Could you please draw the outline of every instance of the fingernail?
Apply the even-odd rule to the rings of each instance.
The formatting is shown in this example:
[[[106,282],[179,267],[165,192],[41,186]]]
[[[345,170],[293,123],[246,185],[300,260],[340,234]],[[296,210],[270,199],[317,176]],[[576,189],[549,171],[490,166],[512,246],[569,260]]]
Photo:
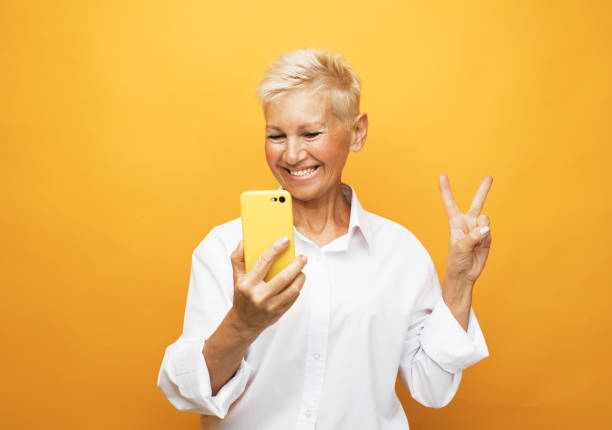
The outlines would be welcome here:
[[[308,260],[306,256],[305,255],[301,255],[302,259],[303,259],[304,263],[307,263]]]
[[[279,240],[279,244],[285,246],[283,245],[287,245],[289,242],[289,238],[287,237],[283,237]]]
[[[486,234],[490,230],[488,226],[485,226],[483,227],[479,230],[482,235]]]

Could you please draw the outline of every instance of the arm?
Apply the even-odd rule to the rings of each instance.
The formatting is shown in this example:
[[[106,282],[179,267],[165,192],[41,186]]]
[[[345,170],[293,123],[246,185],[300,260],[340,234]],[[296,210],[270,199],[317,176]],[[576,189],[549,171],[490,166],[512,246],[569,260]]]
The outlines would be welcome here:
[[[462,370],[489,355],[483,336],[471,306],[473,286],[483,269],[487,259],[491,242],[488,216],[480,214],[492,182],[492,177],[486,177],[482,182],[467,213],[461,213],[452,195],[447,175],[440,175],[439,183],[443,204],[449,219],[450,236],[446,276],[441,290],[435,268],[428,255],[429,284],[421,301],[414,311],[417,320],[409,329],[405,345],[405,351],[400,367],[400,377],[416,400],[427,406],[441,407],[450,402],[459,386]]]
[[[260,256],[247,274],[245,268],[243,242],[241,241],[231,256],[234,287],[233,306],[206,344],[202,351],[211,375],[212,392],[216,393],[232,376],[237,369],[249,345],[269,326],[278,320],[292,305],[298,297],[306,277],[301,271],[306,263],[306,257],[300,256],[268,282],[264,282],[264,278],[273,264],[289,245],[289,238],[282,238],[277,241]]]
[[[400,362],[399,371],[399,378],[409,390],[413,398],[425,406],[439,408],[448,404],[455,395],[460,383],[463,370],[489,355],[482,332],[472,309],[468,308],[468,319],[467,332],[459,323],[443,299],[437,274],[431,259],[427,264],[427,275],[422,292],[414,306],[412,319],[404,343],[404,352]]]
[[[443,282],[442,291],[443,300],[457,321],[466,332],[469,326],[469,320],[472,302],[472,298],[473,284],[462,282],[461,280],[454,278],[447,272]]]
[[[210,371],[202,351],[207,343],[213,338],[213,334],[225,318],[232,306],[232,271],[228,252],[214,228],[195,250],[192,256],[191,272],[182,335],[166,349],[158,377],[158,385],[172,404],[179,410],[217,416],[221,418],[225,417],[230,406],[243,392],[252,370],[246,360],[245,354],[241,355],[238,369],[232,372],[233,377],[213,393],[211,382]]]
[[[249,272],[245,273],[242,241],[231,255],[231,271],[227,272],[227,252],[217,237],[211,232],[194,253],[183,333],[180,339],[167,349],[158,379],[158,385],[177,409],[212,415],[224,418],[230,406],[244,391],[251,370],[245,359],[247,349],[263,330],[278,320],[296,300],[305,281],[305,276],[301,271],[307,260],[302,256],[297,258],[267,283],[263,281],[270,267],[288,246],[288,241],[278,240],[260,256]]]
[[[236,373],[247,350],[256,337],[246,335],[234,313],[230,310],[219,326],[207,341],[206,341],[202,352],[209,371],[211,383],[211,390],[213,395],[217,394],[221,387],[225,385]]]

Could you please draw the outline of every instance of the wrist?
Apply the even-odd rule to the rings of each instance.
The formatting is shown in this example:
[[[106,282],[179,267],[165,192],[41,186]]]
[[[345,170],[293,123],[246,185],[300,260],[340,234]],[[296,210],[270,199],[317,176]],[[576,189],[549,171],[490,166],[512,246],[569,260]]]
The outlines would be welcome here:
[[[233,306],[226,316],[226,320],[228,325],[236,337],[242,341],[248,344],[252,343],[260,334],[260,330],[254,328],[241,319]]]
[[[454,311],[459,311],[471,308],[472,296],[472,292],[474,283],[465,279],[455,277],[451,274],[447,273],[444,278],[442,286],[442,295],[445,302],[450,309]]]
[[[447,269],[444,278],[443,283],[451,287],[459,294],[465,294],[469,291],[471,292],[476,280],[472,280],[466,277],[455,273]]]

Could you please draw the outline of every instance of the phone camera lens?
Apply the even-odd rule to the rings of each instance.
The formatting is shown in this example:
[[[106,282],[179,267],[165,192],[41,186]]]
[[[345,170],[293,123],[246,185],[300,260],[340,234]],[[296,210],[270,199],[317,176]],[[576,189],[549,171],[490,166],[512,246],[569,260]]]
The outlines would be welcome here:
[[[272,197],[271,199],[274,203],[275,201],[276,203],[277,199],[276,197]]]
[[[280,196],[282,197],[279,197],[279,201],[282,203],[286,202],[285,201],[285,197],[284,196]]]

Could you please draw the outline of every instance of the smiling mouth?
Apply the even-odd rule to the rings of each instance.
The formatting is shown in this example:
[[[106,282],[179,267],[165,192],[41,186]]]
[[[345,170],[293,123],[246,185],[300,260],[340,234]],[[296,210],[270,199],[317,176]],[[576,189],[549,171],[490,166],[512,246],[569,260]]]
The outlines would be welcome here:
[[[285,168],[284,168],[291,176],[298,177],[305,177],[313,175],[320,166],[316,165],[318,166],[315,166],[300,170],[292,170]]]

